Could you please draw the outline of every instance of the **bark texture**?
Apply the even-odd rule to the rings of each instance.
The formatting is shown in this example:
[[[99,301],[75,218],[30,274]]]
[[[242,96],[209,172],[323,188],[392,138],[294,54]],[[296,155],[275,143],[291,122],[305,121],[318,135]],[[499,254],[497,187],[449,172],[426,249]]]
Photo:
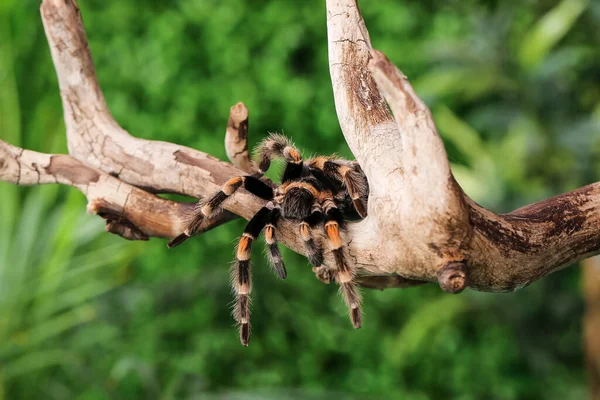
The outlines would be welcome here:
[[[484,291],[509,291],[518,289],[562,267],[600,251],[600,182],[502,215],[483,209],[468,197],[453,178],[443,144],[429,110],[416,94],[406,77],[380,52],[372,48],[368,32],[355,0],[327,0],[327,22],[330,71],[337,113],[345,139],[365,172],[371,189],[366,220],[349,224],[344,239],[363,286],[375,288],[404,287],[427,282],[438,282],[444,290],[455,293],[467,287]],[[91,211],[108,218],[110,231],[131,239],[145,239],[150,236],[174,238],[181,234],[191,206],[155,197],[154,193],[176,193],[198,198],[210,197],[229,177],[256,172],[247,149],[248,111],[241,102],[232,107],[225,137],[226,151],[233,165],[219,160],[203,152],[176,144],[135,138],[120,127],[110,114],[98,82],[76,0],[42,0],[41,13],[59,83],[67,130],[69,156],[46,155],[16,148],[5,143],[0,145],[0,179],[18,184],[57,182],[75,186],[88,196]],[[237,217],[250,219],[265,203],[241,190],[224,204],[225,213],[203,222],[196,234]],[[304,252],[294,225],[284,222],[278,232],[281,243],[298,252]],[[325,264],[334,265],[329,254]]]

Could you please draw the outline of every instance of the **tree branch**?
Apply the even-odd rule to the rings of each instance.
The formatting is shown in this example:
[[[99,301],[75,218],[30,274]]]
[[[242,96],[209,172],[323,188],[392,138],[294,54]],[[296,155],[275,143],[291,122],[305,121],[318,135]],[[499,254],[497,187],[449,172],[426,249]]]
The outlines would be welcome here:
[[[115,176],[122,181],[154,193],[170,192],[201,198],[213,195],[228,178],[245,174],[242,170],[202,152],[175,144],[134,138],[121,128],[109,112],[99,86],[78,7],[74,0],[44,0],[41,7],[42,18],[50,47],[61,90],[70,154],[83,163]],[[239,191],[222,206],[225,210],[248,220],[266,203],[244,191]],[[304,252],[304,245],[296,233],[298,227],[289,222],[282,222],[278,230],[278,241],[297,252]],[[176,246],[186,239],[185,235],[175,236],[170,246]],[[315,236],[317,244],[326,243],[323,233]],[[332,256],[328,254],[325,259],[326,265],[334,265]],[[352,230],[347,235],[347,242],[353,235]],[[357,255],[357,263],[363,257]]]
[[[502,215],[497,215],[479,206],[465,195],[452,176],[444,148],[429,110],[417,96],[406,78],[382,54],[372,49],[368,33],[355,0],[327,0],[327,19],[330,69],[337,112],[344,136],[366,174],[370,187],[367,219],[349,224],[342,236],[360,283],[366,287],[380,288],[413,286],[425,282],[438,282],[443,289],[455,293],[467,286],[481,291],[504,291],[518,289],[565,265],[600,252],[600,182]],[[88,196],[91,211],[110,217],[108,230],[133,239],[142,239],[149,236],[175,237],[174,245],[185,239],[183,221],[191,206],[158,198],[150,193],[177,193],[199,198],[213,195],[228,178],[252,171],[247,149],[247,111],[240,103],[232,108],[226,136],[227,153],[236,167],[202,152],[175,144],[134,138],[122,129],[110,114],[99,86],[76,0],[42,0],[41,12],[60,86],[67,129],[69,153],[74,158],[30,152],[4,144],[0,157],[0,179],[19,184],[58,182],[74,185]],[[212,220],[200,222],[201,231],[238,216],[249,219],[266,203],[240,190],[223,205],[226,212]],[[304,247],[297,233],[297,224],[283,220],[278,227],[278,241],[302,254]],[[316,233],[315,241],[322,247],[326,242],[322,233]],[[334,265],[330,252],[326,252],[325,265]]]
[[[178,234],[187,224],[187,216],[193,207],[192,203],[182,203],[166,200],[124,183],[113,177],[88,166],[66,155],[50,155],[22,149],[8,144],[0,140],[0,180],[21,185],[34,185],[52,183],[58,183],[73,186],[82,192],[88,199],[88,212],[97,214],[107,220],[107,231],[131,240],[147,240],[150,236],[168,238]],[[215,225],[217,221],[210,221],[209,226]]]
[[[373,50],[357,4],[355,0],[328,0],[329,59],[337,111],[345,138],[366,172],[371,189],[369,200],[369,217],[361,223],[360,246],[362,251],[377,251],[379,268],[411,279],[437,281],[446,291],[458,292],[467,285],[478,290],[495,291],[516,290],[567,264],[600,252],[600,232],[598,220],[599,183],[535,204],[505,215],[497,215],[481,207],[468,198],[453,178],[444,148],[428,108],[418,97],[404,75],[380,52]],[[396,117],[392,127],[378,98],[380,89]],[[364,68],[367,63],[378,88],[373,87]]]
[[[248,151],[248,109],[241,101],[230,108],[230,114],[227,126],[225,140],[225,146],[227,155],[232,164],[238,168],[249,174],[257,174],[258,170],[251,158]]]
[[[163,192],[177,193],[200,198],[212,194],[230,177],[244,172],[203,152],[169,143],[135,138],[120,127],[109,112],[98,82],[78,7],[75,0],[43,0],[41,7],[41,13],[59,83],[67,131],[69,154],[84,163],[116,176],[121,180],[156,193]],[[243,208],[244,215],[251,215],[252,209]],[[244,200],[252,202],[248,195]]]
[[[600,338],[597,336],[600,331],[600,257],[595,257],[583,261],[583,288],[586,304],[586,313],[584,317],[584,351],[586,362],[588,369],[588,376],[590,391],[590,399],[595,400],[600,399]]]
[[[397,127],[389,110],[368,69],[368,63],[370,59],[371,41],[356,1],[352,0],[327,0],[327,21],[329,64],[336,109],[341,128],[347,143],[369,179],[371,190],[377,191],[380,183],[385,183],[385,174],[397,168],[396,157],[389,157],[400,145]]]

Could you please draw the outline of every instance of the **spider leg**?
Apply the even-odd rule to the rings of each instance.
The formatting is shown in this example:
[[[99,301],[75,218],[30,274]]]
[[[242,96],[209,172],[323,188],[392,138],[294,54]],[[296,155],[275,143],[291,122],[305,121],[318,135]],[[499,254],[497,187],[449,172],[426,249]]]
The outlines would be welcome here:
[[[340,225],[342,222],[342,214],[331,198],[324,201],[325,219],[325,230],[330,243],[336,264],[336,268],[333,273],[335,279],[340,287],[340,291],[350,311],[350,318],[355,328],[360,328],[362,324],[361,297],[354,279],[354,272],[348,264],[344,254],[343,242],[340,233]]]
[[[262,230],[267,227],[266,235],[272,235],[274,231],[269,232],[269,226],[273,228],[273,210],[267,207],[263,207],[254,216],[246,226],[237,246],[236,259],[231,270],[232,287],[236,297],[233,312],[234,319],[240,324],[240,338],[241,342],[244,346],[248,345],[250,334],[250,308],[251,278],[251,266],[250,262],[252,243],[259,235]],[[286,272],[281,258],[275,272],[282,278],[285,278]]]
[[[253,176],[240,176],[229,179],[222,187],[221,190],[207,201],[203,203],[199,203],[200,213],[206,217],[210,217],[223,201],[233,194],[241,187],[247,190],[256,196],[266,200],[272,200],[274,194],[272,188],[264,182]]]
[[[334,271],[325,266],[320,266],[318,267],[313,267],[312,270],[314,272],[317,279],[326,284],[332,283],[331,282],[331,280],[334,279],[333,272]]]
[[[368,182],[364,173],[358,163],[329,157],[316,157],[308,162],[308,167],[311,173],[322,180],[338,182],[346,188],[352,200],[354,207],[361,218],[367,217],[367,204],[369,189]]]
[[[287,274],[281,253],[276,241],[276,229],[277,223],[281,215],[281,210],[278,208],[274,208],[269,215],[265,230],[265,240],[267,244],[267,255],[270,262],[271,269],[279,278],[284,279],[286,278]]]
[[[270,166],[271,160],[277,158],[284,158],[287,163],[281,180],[283,184],[288,181],[295,180],[301,176],[303,168],[303,160],[300,153],[289,139],[282,135],[276,134],[271,134],[255,148],[255,157],[257,161],[260,173],[264,174]]]
[[[218,206],[238,189],[242,186],[251,193],[265,200],[272,200],[274,195],[273,189],[267,184],[255,177],[251,176],[240,176],[229,179],[215,195],[207,201],[199,201],[194,209],[186,228],[183,233],[173,239],[168,243],[168,247],[172,248],[177,246],[192,236],[200,226],[205,217],[210,217]]]
[[[299,227],[300,236],[304,243],[308,259],[313,266],[318,267],[322,265],[323,261],[323,251],[315,244],[313,236],[312,227],[319,223],[323,219],[323,215],[321,207],[318,201],[314,201],[310,215],[303,219]]]

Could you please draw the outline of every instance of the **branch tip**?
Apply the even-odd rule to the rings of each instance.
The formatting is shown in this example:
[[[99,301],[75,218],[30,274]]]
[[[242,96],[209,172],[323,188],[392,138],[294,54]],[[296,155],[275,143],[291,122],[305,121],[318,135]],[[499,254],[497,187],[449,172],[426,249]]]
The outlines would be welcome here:
[[[90,200],[92,201],[89,201],[86,208],[86,212],[91,215],[96,215],[100,213],[102,201],[94,200]]]
[[[231,107],[230,110],[230,117],[231,117],[233,121],[237,122],[238,124],[242,122],[247,121],[249,114],[248,108],[246,106],[243,102],[238,102],[238,103]]]
[[[249,174],[253,174],[259,171],[252,161],[248,151],[248,144],[247,140],[248,134],[248,121],[249,113],[247,107],[241,102],[239,102],[231,107],[226,131],[225,142],[226,153],[230,161],[237,167]]]
[[[368,63],[368,66],[371,71],[378,69],[382,70],[389,76],[394,75],[396,68],[382,51],[375,49],[371,49],[370,53],[371,57]],[[399,71],[399,77],[406,78],[404,74]]]

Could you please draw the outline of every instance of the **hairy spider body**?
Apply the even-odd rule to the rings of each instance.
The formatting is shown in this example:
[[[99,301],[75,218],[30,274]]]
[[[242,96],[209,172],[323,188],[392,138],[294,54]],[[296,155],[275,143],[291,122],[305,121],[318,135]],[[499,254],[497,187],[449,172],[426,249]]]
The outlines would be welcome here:
[[[240,176],[229,179],[216,194],[204,202],[199,202],[196,213],[184,234],[190,237],[203,217],[210,217],[230,195],[242,187],[252,194],[269,202],[257,212],[247,224],[237,246],[236,259],[231,270],[233,291],[236,297],[233,315],[240,328],[240,339],[243,345],[248,345],[250,334],[250,312],[251,272],[250,259],[252,244],[264,229],[268,258],[273,271],[280,279],[285,279],[287,274],[277,243],[276,234],[277,225],[281,219],[294,221],[299,224],[298,233],[304,244],[307,256],[318,278],[326,282],[335,280],[349,309],[351,321],[356,329],[362,325],[361,298],[354,281],[354,268],[347,261],[341,235],[345,219],[365,218],[367,210],[368,184],[365,176],[357,163],[333,157],[317,157],[304,161],[300,153],[286,137],[272,134],[257,146],[256,155],[258,167],[261,174],[265,173],[274,158],[284,158],[286,162],[280,186],[273,188],[255,176]],[[322,265],[324,258],[322,249],[315,240],[314,230],[322,223],[325,236],[335,261],[335,268],[331,269]],[[182,242],[176,238],[177,243]]]

